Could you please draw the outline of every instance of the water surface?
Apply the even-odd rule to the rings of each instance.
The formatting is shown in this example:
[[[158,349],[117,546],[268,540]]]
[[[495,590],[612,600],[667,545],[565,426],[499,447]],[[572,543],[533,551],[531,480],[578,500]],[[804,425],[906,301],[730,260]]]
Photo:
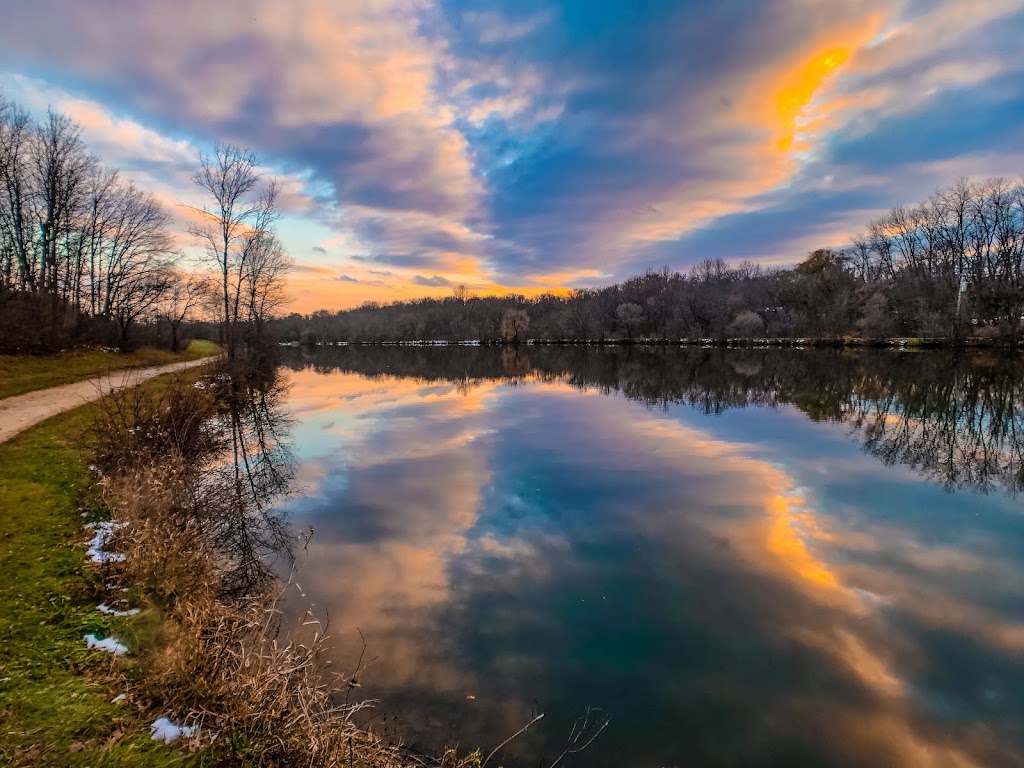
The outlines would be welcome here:
[[[285,352],[300,494],[286,502],[294,524],[315,531],[298,577],[307,599],[329,617],[337,667],[353,669],[365,640],[371,663],[356,694],[381,699],[375,725],[428,750],[450,742],[495,745],[541,711],[546,717],[508,748],[523,765],[549,764],[563,749],[575,720],[592,708],[591,724],[609,715],[609,726],[570,764],[600,766],[836,765],[1001,766],[1024,761],[1024,507],[1017,492],[1024,483],[1024,408],[1021,361],[918,353],[791,350],[326,347]]]

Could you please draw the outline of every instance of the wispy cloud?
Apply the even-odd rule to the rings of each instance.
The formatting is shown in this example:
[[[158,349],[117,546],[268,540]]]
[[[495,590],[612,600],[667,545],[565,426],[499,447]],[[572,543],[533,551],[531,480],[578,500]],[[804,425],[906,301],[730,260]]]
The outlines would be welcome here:
[[[377,287],[384,287],[388,284],[381,280],[368,280],[356,278],[348,275],[338,275],[335,279],[341,281],[355,284],[372,286]]]

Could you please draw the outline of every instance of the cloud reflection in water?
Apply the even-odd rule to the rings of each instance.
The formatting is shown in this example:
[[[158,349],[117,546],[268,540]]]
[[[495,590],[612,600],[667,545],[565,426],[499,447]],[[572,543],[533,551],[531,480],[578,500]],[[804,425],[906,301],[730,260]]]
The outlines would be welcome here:
[[[379,661],[365,674],[363,693],[384,699],[384,710],[401,716],[404,735],[434,748],[451,738],[495,743],[527,721],[535,706],[548,714],[543,731],[532,733],[517,748],[528,757],[557,750],[573,719],[588,705],[609,708],[614,721],[585,761],[594,765],[708,764],[1013,765],[1021,758],[1024,621],[1019,556],[1020,510],[1008,496],[946,493],[919,475],[886,467],[849,438],[849,429],[828,421],[813,422],[785,402],[709,416],[675,403],[658,410],[583,380],[580,371],[557,374],[518,364],[514,380],[455,372],[446,378],[368,377],[351,369],[298,369],[289,373],[304,496],[291,503],[297,521],[317,529],[300,579],[312,599],[330,614],[338,664],[351,666],[360,649],[358,626]],[[887,503],[871,492],[850,494],[849,482],[884,491]],[[977,512],[950,518],[953,508]]]

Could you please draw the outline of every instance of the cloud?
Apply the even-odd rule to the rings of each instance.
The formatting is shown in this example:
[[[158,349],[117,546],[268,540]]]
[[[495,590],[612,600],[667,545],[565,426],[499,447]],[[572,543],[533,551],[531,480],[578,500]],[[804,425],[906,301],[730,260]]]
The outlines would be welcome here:
[[[304,264],[300,263],[295,263],[292,267],[292,272],[304,275],[334,276],[335,270],[319,265]]]
[[[658,264],[685,265],[690,257],[676,243],[718,226],[725,218],[772,208],[814,163],[823,164],[821,176],[829,175],[831,140],[836,133],[865,121],[856,106],[885,92],[884,104],[905,104],[925,122],[938,99],[959,83],[994,83],[992,93],[1014,94],[1013,86],[992,78],[1014,65],[1011,39],[1021,28],[1020,14],[1000,32],[992,26],[1012,13],[1013,3],[994,3],[961,27],[951,23],[950,2],[917,9],[908,4],[839,2],[835,3],[779,3],[753,12],[724,4],[713,10],[680,4],[652,7],[628,25],[617,25],[613,13],[593,19],[559,19],[568,27],[574,23],[575,56],[539,46],[524,53],[548,84],[570,83],[556,130],[527,134],[493,127],[480,131],[478,156],[489,159],[497,234],[521,247],[500,262],[503,278],[554,265],[556,269],[590,267],[622,277],[644,262],[647,249],[657,249]],[[762,240],[755,257],[772,261],[793,260],[790,241],[809,242],[824,224],[813,216],[820,210],[831,221],[851,218],[841,209],[817,205],[794,214],[785,240]],[[899,61],[889,60],[869,79],[862,75],[865,59],[894,27],[915,29],[919,21],[926,29],[945,27],[930,46],[927,33],[910,33],[915,42]],[[953,144],[937,150],[944,158],[987,145],[987,137],[967,127]],[[1007,143],[1016,133],[1013,122],[983,107],[980,114]],[[884,130],[866,132],[871,149],[884,145]],[[994,38],[1006,38],[992,54],[978,54]],[[715,249],[729,255],[735,241],[721,240]],[[907,99],[910,89],[929,95],[927,99]],[[865,209],[881,207],[879,197]]]
[[[473,173],[470,147],[452,123],[453,113],[434,88],[435,74],[445,56],[444,44],[419,34],[421,19],[431,10],[418,0],[391,0],[340,4],[303,0],[286,11],[270,0],[226,0],[213,15],[203,0],[150,4],[142,14],[123,0],[103,0],[87,8],[54,0],[43,0],[31,9],[16,7],[5,17],[0,63],[74,73],[77,82],[174,131],[187,132],[204,142],[217,137],[250,145],[271,159],[313,171],[316,181],[330,186],[335,203],[362,205],[382,212],[419,211],[446,221],[464,221],[478,215],[482,186]]]
[[[417,285],[432,287],[454,287],[457,285],[446,278],[436,275],[430,277],[426,277],[422,275],[417,275],[410,281]]]
[[[334,279],[344,282],[377,287],[385,287],[388,285],[384,281],[378,280],[365,280],[346,275],[339,275]]]
[[[514,19],[492,12],[468,11],[463,14],[462,18],[476,33],[480,42],[484,44],[505,43],[521,40],[551,20],[553,15],[552,11],[542,11],[520,19]]]
[[[313,246],[312,250],[320,254],[325,255],[327,254],[327,250],[324,248],[320,246]]]

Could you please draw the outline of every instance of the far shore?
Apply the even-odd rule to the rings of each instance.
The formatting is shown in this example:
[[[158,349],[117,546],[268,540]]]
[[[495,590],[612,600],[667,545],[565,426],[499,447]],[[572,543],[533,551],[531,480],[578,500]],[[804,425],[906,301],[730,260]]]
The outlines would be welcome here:
[[[548,345],[559,346],[664,346],[762,348],[772,347],[787,348],[878,348],[911,349],[1019,349],[1024,345],[1024,341],[1010,342],[999,342],[973,338],[958,339],[901,337],[882,339],[871,339],[848,337],[788,338],[762,338],[636,339],[531,339],[521,342],[511,342],[496,340],[450,340],[350,341],[341,340],[306,343],[297,341],[281,342],[281,346],[299,347],[360,345],[369,346],[490,346],[500,347]]]

